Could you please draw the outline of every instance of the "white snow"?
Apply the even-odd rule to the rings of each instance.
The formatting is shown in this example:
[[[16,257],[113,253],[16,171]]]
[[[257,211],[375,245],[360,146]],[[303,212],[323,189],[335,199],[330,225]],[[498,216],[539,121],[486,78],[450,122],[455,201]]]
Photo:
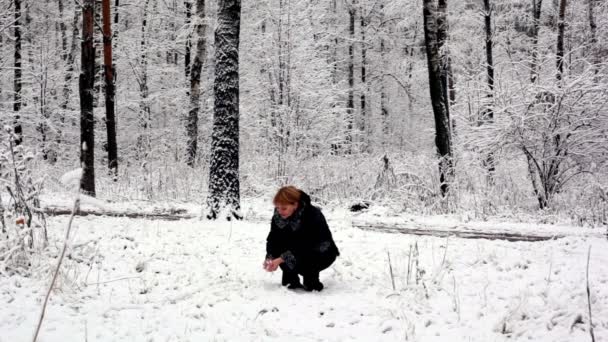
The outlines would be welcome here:
[[[570,234],[563,238],[540,242],[512,242],[497,240],[442,238],[363,231],[353,227],[351,222],[373,220],[369,214],[356,215],[340,210],[325,212],[342,256],[320,276],[326,288],[321,292],[292,291],[280,286],[280,272],[267,273],[261,269],[272,207],[268,202],[243,207],[245,221],[201,221],[196,219],[173,222],[87,216],[74,219],[75,233],[56,288],[51,297],[39,341],[399,341],[590,341],[585,272],[588,248],[591,247],[590,275],[591,303],[596,341],[608,340],[608,251],[606,238],[596,234]],[[0,342],[31,341],[68,218],[50,217],[51,248],[36,263],[34,277],[14,276],[0,279]],[[536,231],[538,227],[514,224],[494,223],[511,230]],[[388,261],[389,253],[395,286],[393,290]],[[408,217],[400,222],[427,219]],[[425,223],[441,224],[436,218]],[[581,228],[569,227],[570,231],[580,232]],[[398,224],[398,217],[388,220]]]

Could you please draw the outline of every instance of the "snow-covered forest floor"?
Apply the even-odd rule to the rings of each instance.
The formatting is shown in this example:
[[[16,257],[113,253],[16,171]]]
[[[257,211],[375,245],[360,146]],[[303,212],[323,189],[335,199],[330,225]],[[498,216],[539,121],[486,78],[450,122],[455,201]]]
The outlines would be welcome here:
[[[590,341],[586,276],[587,254],[590,246],[589,280],[592,316],[596,341],[608,340],[608,242],[603,231],[577,227],[560,227],[486,222],[477,226],[501,228],[514,232],[535,232],[566,237],[540,242],[512,242],[500,240],[448,238],[367,231],[356,228],[352,223],[388,222],[392,224],[426,222],[429,226],[447,224],[439,218],[389,217],[385,209],[377,208],[368,213],[356,214],[340,209],[324,210],[342,256],[328,269],[320,274],[326,288],[321,292],[292,291],[280,286],[280,271],[273,274],[263,272],[262,263],[272,207],[269,203],[243,201],[245,220],[231,222],[190,220],[172,221],[88,216],[75,218],[69,252],[47,310],[39,341],[270,341],[274,340],[315,341]],[[55,216],[48,219],[51,246],[34,261],[32,276],[0,277],[0,342],[31,341],[56,260],[63,242],[69,216]]]

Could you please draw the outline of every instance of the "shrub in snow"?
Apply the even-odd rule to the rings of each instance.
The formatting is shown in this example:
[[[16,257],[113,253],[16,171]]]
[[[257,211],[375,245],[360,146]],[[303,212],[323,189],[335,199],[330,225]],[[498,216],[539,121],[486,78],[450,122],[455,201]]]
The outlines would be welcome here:
[[[45,247],[48,242],[45,217],[40,207],[39,195],[42,188],[42,179],[34,179],[31,172],[34,155],[22,145],[15,145],[15,137],[10,127],[5,127],[9,137],[0,144],[0,221],[1,226],[0,245],[0,274],[9,275],[15,273],[27,274],[31,265],[30,258],[31,253],[36,249]]]

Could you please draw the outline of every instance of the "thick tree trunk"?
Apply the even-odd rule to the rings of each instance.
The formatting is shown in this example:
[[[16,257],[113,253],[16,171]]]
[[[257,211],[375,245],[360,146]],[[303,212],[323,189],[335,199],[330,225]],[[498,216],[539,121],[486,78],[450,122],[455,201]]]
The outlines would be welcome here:
[[[83,40],[81,44],[81,72],[79,80],[80,103],[81,113],[81,130],[80,159],[83,172],[80,187],[82,192],[95,197],[94,147],[94,127],[93,98],[95,71],[94,23],[95,0],[83,0]]]
[[[14,54],[14,91],[13,110],[14,114],[13,121],[13,128],[15,136],[15,145],[21,144],[23,140],[20,113],[22,102],[21,98],[22,82],[22,58],[21,54],[22,50],[21,23],[21,0],[14,0],[14,5],[15,9],[14,14],[14,21],[15,19],[14,28],[15,45]]]
[[[190,88],[191,97],[190,98],[190,106],[188,116],[186,121],[187,141],[186,153],[187,155],[187,164],[192,167],[195,165],[197,153],[198,129],[198,117],[200,109],[201,87],[201,76],[206,54],[206,31],[205,0],[197,0],[196,7],[196,21],[195,30],[197,34],[196,54],[192,66]]]
[[[558,33],[557,37],[557,41],[556,56],[557,54],[556,63],[557,72],[556,77],[558,82],[562,80],[563,75],[564,53],[564,42],[565,20],[565,11],[567,4],[567,0],[560,0],[559,9]]]
[[[240,218],[239,150],[239,40],[241,0],[219,0],[217,26],[215,33],[215,58],[216,66],[215,70],[214,93],[215,100],[211,149],[209,184],[209,195],[207,202],[209,209],[208,218],[215,219],[225,207],[236,219]]]
[[[424,27],[425,41],[428,67],[430,95],[433,109],[436,129],[435,143],[440,157],[439,166],[441,188],[441,192],[443,196],[447,195],[453,172],[452,167],[452,155],[451,136],[448,109],[446,105],[446,91],[445,82],[442,81],[442,70],[441,55],[439,49],[442,43],[439,39],[438,35],[439,31],[437,18],[435,16],[437,10],[433,4],[433,0],[423,0]]]
[[[542,3],[542,0],[532,0],[533,4],[533,19],[532,42],[532,57],[530,69],[531,69],[531,74],[530,78],[532,83],[535,83],[538,77],[538,44],[540,25],[540,19]]]
[[[110,9],[110,0],[103,0],[102,7],[103,15],[103,40],[105,87],[106,122],[107,139],[108,149],[108,165],[110,173],[116,177],[118,169],[117,148],[115,113],[115,89],[113,65],[112,44],[111,16]]]

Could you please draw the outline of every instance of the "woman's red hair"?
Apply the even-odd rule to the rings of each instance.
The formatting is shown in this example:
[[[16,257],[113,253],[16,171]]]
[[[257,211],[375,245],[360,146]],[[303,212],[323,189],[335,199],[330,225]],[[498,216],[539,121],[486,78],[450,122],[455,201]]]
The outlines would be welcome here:
[[[280,188],[277,192],[273,199],[273,205],[284,204],[282,205],[289,204],[294,204],[299,202],[301,197],[301,191],[294,186],[290,185],[286,186]]]

